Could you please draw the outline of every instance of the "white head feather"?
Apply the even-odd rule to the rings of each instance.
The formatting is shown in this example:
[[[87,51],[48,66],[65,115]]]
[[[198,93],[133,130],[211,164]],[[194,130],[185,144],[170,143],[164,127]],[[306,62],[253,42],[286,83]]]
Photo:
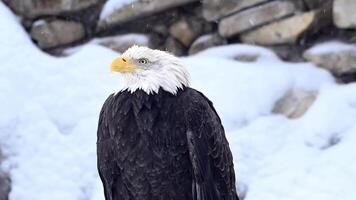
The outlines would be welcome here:
[[[141,89],[149,94],[154,93],[158,93],[160,87],[164,90],[173,94],[176,94],[178,90],[185,86],[189,86],[189,73],[183,65],[180,59],[166,52],[158,50],[154,50],[146,47],[138,46],[133,46],[124,52],[122,56],[127,56],[131,60],[138,60],[143,58],[148,60],[147,67],[143,68],[139,68],[132,72],[127,73],[123,73],[124,85],[123,90],[127,89],[131,92]]]

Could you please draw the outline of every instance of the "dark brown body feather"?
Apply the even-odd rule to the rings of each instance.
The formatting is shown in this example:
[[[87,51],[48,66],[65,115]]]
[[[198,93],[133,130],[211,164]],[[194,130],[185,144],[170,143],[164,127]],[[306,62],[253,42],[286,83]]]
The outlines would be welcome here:
[[[200,93],[190,88],[185,88],[174,95],[161,90],[156,94],[149,95],[140,90],[134,92],[122,91],[115,95],[109,96],[102,108],[99,121],[97,146],[98,170],[103,183],[106,200],[237,200],[232,156],[219,118],[210,101]]]

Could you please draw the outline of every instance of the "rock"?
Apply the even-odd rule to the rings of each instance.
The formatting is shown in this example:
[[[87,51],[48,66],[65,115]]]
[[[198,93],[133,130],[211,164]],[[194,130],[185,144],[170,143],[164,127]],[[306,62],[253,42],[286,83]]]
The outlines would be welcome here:
[[[0,171],[0,200],[9,200],[9,194],[11,190],[11,181],[9,177],[6,173],[1,172],[1,169]]]
[[[300,36],[314,25],[318,25],[319,30],[322,24],[320,18],[321,18],[317,11],[311,11],[309,12],[294,16],[274,22],[248,32],[241,35],[241,40],[246,43],[258,44],[263,45],[271,45],[291,43],[295,43]]]
[[[31,19],[46,15],[57,15],[69,12],[73,12],[87,8],[100,2],[102,0],[3,0],[18,14],[26,18],[31,18]]]
[[[193,24],[188,22],[187,20],[181,20],[171,25],[169,30],[170,34],[176,39],[181,42],[181,43],[187,47],[203,32],[203,25],[200,23],[196,23],[196,26],[193,26]]]
[[[41,48],[46,49],[60,46],[67,45],[73,42],[81,40],[85,37],[85,30],[83,24],[73,21],[59,20],[49,21],[39,20],[34,23],[31,29],[31,36],[38,44]]]
[[[131,33],[133,34],[128,34],[115,36],[102,38],[98,38],[93,40],[92,42],[109,48],[118,52],[122,53],[128,49],[130,47],[134,45],[145,46],[150,46],[150,40],[148,35],[143,34]]]
[[[164,48],[166,41],[166,40],[168,36],[166,35],[161,35],[154,32],[149,35],[150,37],[150,45],[152,48],[159,49],[164,49]]]
[[[280,58],[285,61],[292,62],[305,62],[305,60],[302,55],[303,51],[303,49],[299,46],[292,44],[285,44],[287,45],[282,45],[268,46],[268,48],[275,52],[278,56]]]
[[[165,50],[172,53],[173,54],[177,56],[182,56],[184,54],[185,50],[184,45],[182,44],[178,41],[172,37],[168,37],[165,43]]]
[[[234,56],[234,58],[233,59],[238,61],[245,62],[254,62],[261,56],[258,54],[241,54]]]
[[[155,24],[153,27],[153,31],[158,34],[163,35],[168,35],[169,33],[168,27],[163,24]]]
[[[134,1],[134,2],[120,7],[113,11],[105,11],[105,5],[101,15],[100,19],[98,23],[98,30],[100,31],[118,25],[120,25],[131,20],[146,16],[156,13],[164,11],[168,9],[180,6],[189,3],[194,2],[199,0],[163,0],[165,1],[159,0],[147,0],[143,1]]]
[[[274,107],[272,112],[275,113],[282,114],[289,118],[298,118],[302,116],[308,109],[313,103],[315,101],[317,94],[317,92],[313,91],[307,91],[299,89],[293,89],[289,91],[282,97],[282,98],[277,101]]]
[[[223,0],[225,1],[217,0],[203,0],[203,15],[206,20],[211,21],[215,21],[223,17],[233,13],[260,3],[267,2],[270,0]]]
[[[269,3],[256,7],[246,10],[225,18],[221,20],[218,27],[220,35],[224,37],[230,37],[251,29],[262,25],[280,18],[293,14],[297,10],[294,4],[288,1],[274,1]]]
[[[201,36],[194,41],[189,50],[189,55],[194,54],[205,49],[215,46],[227,44],[227,40],[221,37],[217,34],[207,34],[202,36]]]
[[[345,84],[356,82],[356,74],[355,72],[353,73],[348,73],[337,76],[338,83],[339,82]]]
[[[329,42],[327,43],[321,44],[304,52],[303,57],[310,62],[311,62],[319,67],[324,68],[336,75],[348,74],[356,72],[356,46],[349,44],[344,44],[337,42]]]
[[[2,171],[0,167],[0,200],[9,200],[9,194],[11,190],[11,181],[8,174]],[[2,153],[0,149],[0,166],[4,159],[4,155],[3,157]]]
[[[354,0],[334,0],[333,5],[333,20],[335,25],[339,28],[356,28],[356,11],[355,13],[356,7],[356,1]]]

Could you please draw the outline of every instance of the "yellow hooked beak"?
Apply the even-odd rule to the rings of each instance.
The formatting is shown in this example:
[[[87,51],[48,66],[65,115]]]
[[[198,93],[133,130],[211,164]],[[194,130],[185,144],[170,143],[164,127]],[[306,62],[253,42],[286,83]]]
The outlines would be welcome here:
[[[131,72],[135,70],[135,66],[132,64],[127,56],[121,56],[119,57],[114,59],[111,64],[110,67],[110,72],[120,72],[124,73],[127,72]]]

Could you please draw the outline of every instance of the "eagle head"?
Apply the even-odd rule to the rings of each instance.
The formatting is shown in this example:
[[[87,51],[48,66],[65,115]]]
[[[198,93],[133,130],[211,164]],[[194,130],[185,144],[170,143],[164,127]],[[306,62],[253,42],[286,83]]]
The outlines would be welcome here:
[[[160,88],[175,95],[179,91],[177,90],[189,85],[189,74],[180,59],[169,53],[164,51],[149,49],[151,48],[140,46],[133,46],[128,49],[120,56],[113,60],[110,66],[110,72],[119,72],[123,75],[124,83],[124,88],[132,92],[140,89],[149,94],[158,92]]]

